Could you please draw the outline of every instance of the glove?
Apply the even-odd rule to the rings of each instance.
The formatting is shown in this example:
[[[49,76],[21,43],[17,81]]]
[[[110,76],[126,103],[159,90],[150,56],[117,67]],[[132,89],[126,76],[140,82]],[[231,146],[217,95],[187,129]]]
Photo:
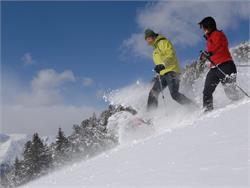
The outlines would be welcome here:
[[[201,60],[199,61],[204,61],[209,58],[213,55],[212,52],[202,51],[201,50],[201,54],[199,59]]]
[[[162,64],[157,64],[159,65],[156,65],[154,69],[156,73],[157,71],[158,75],[162,69],[163,71],[165,68],[166,67]]]
[[[199,59],[201,62],[205,62],[206,61],[206,57],[202,52],[199,58]]]

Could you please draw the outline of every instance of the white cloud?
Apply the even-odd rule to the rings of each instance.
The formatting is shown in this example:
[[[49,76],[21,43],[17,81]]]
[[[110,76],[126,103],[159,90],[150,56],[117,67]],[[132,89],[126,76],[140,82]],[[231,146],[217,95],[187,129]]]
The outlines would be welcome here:
[[[75,77],[72,71],[66,70],[60,73],[52,69],[46,69],[38,72],[36,76],[30,81],[30,88],[25,87],[24,88],[18,77],[15,77],[13,73],[9,78],[7,73],[4,74],[2,82],[4,91],[3,94],[4,103],[0,104],[1,116],[0,132],[13,133],[20,133],[33,134],[34,132],[38,132],[43,135],[55,135],[60,126],[67,134],[71,133],[73,124],[78,124],[83,120],[91,116],[93,112],[100,112],[100,109],[94,107],[81,105],[77,106],[69,105],[65,104],[63,93],[67,87],[66,83],[75,81]]]
[[[94,82],[95,81],[91,78],[86,78],[88,77],[82,79],[82,81],[83,85],[87,87],[87,86],[91,86]]]
[[[38,132],[42,135],[55,135],[59,127],[60,127],[64,130],[66,134],[70,134],[72,132],[72,128],[73,124],[80,124],[82,120],[83,120],[91,116],[94,112],[99,113],[100,110],[93,107],[81,106],[80,107],[63,105],[57,104],[59,105],[47,106],[42,106],[36,107],[32,106],[12,105],[4,105],[2,109],[2,125],[3,123],[2,131],[8,133],[18,133],[33,134],[34,132]]]
[[[145,8],[139,11],[136,19],[138,26],[141,30],[141,34],[137,33],[133,33],[128,39],[124,40],[122,46],[125,47],[125,51],[131,53],[136,56],[147,57],[151,55],[147,49],[146,44],[142,35],[145,28],[150,28],[165,35],[175,44],[185,47],[191,47],[195,45],[202,40],[202,34],[197,24],[201,19],[207,16],[212,16],[216,19],[219,29],[225,29],[237,28],[238,22],[242,19],[249,19],[249,1],[180,1],[176,2],[172,1],[161,1],[159,2],[149,3]]]
[[[26,65],[30,65],[34,64],[34,59],[32,58],[32,54],[30,53],[25,53],[21,59],[24,63]]]
[[[20,104],[26,106],[32,106],[49,105],[53,105],[61,103],[63,99],[61,95],[62,87],[66,82],[71,82],[75,81],[75,77],[71,70],[67,70],[61,73],[57,73],[55,70],[51,69],[46,69],[38,72],[37,76],[31,81],[31,90],[32,91],[23,93],[17,97],[17,104]]]
[[[64,82],[69,81],[75,81],[75,77],[72,71],[68,70],[65,71],[61,73],[57,73],[55,70],[51,69],[46,69],[38,72],[38,74],[32,81],[32,88],[35,90],[53,88],[57,87],[63,84]]]
[[[133,56],[138,57],[147,57],[147,58],[151,57],[152,49],[148,46],[146,44],[144,40],[144,34],[142,33],[133,33],[130,38],[124,40],[122,44],[121,53],[121,58],[125,60],[126,60],[127,54],[132,53]]]

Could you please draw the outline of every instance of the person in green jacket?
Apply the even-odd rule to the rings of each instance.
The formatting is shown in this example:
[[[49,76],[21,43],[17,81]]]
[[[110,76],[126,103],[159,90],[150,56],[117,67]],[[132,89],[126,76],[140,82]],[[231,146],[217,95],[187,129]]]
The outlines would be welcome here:
[[[180,70],[179,63],[175,51],[171,42],[167,38],[160,34],[155,33],[152,29],[145,29],[145,39],[149,45],[154,48],[153,55],[153,59],[155,66],[154,70],[158,75],[160,79],[155,79],[152,89],[150,91],[148,99],[147,108],[148,110],[155,109],[158,105],[158,97],[161,91],[168,86],[170,93],[172,98],[180,104],[190,104],[193,102],[184,95],[179,92],[179,87],[180,79],[179,81]]]

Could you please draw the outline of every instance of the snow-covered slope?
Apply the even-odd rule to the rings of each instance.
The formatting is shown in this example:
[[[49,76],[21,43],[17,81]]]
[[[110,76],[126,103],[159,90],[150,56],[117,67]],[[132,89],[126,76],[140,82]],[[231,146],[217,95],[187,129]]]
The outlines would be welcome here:
[[[20,157],[23,151],[23,148],[25,143],[28,139],[28,136],[23,134],[12,134],[8,135],[0,133],[0,164],[12,164],[16,157]]]
[[[121,187],[216,187],[232,187],[236,188],[244,187],[246,188],[248,184],[249,155],[248,135],[250,118],[250,102],[244,101],[239,103],[230,105],[223,109],[201,117],[191,124],[179,129],[167,129],[160,134],[153,135],[147,139],[120,146],[114,150],[104,154],[86,162],[78,163],[51,174],[27,185],[26,188],[45,187],[112,187],[116,188]],[[168,124],[166,119],[165,127]]]
[[[113,104],[121,104],[127,106],[132,106],[138,110],[140,117],[152,119],[153,127],[134,126],[131,130],[129,125],[134,125],[133,116],[127,112],[123,112],[113,115],[109,120],[108,126],[110,131],[115,131],[120,140],[120,145],[114,149],[99,156],[93,159],[73,164],[30,183],[24,187],[30,188],[43,187],[112,187],[116,188],[123,187],[170,187],[187,187],[204,188],[208,187],[219,188],[244,188],[249,187],[248,180],[249,176],[248,172],[250,159],[249,157],[250,151],[248,136],[248,132],[250,127],[250,100],[245,98],[233,103],[226,98],[222,87],[220,84],[214,94],[215,111],[204,115],[201,113],[199,108],[193,108],[181,106],[171,99],[168,89],[164,91],[167,100],[159,99],[159,108],[153,113],[148,113],[144,111],[149,90],[152,85],[141,82],[138,82],[113,92],[106,96],[106,100]],[[196,80],[190,89],[184,91],[185,87],[181,86],[181,91],[201,106],[203,86],[206,72],[200,78]],[[238,84],[250,94],[250,70],[245,67],[238,67]],[[244,63],[249,64],[249,61]]]

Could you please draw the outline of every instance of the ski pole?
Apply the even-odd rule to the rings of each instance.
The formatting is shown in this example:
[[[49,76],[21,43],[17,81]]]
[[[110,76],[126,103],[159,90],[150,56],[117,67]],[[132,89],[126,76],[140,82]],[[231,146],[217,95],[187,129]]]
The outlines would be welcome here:
[[[225,77],[226,78],[230,77],[229,76],[229,75],[224,72],[220,67],[211,60],[210,55],[209,53],[203,50],[201,50],[200,53],[204,55],[206,59],[214,65]],[[240,89],[243,94],[245,94],[249,99],[250,97],[247,92],[242,89],[236,82],[235,85],[238,89]]]
[[[168,114],[166,106],[165,95],[164,97],[163,87],[160,75],[158,72],[157,76],[160,86],[161,93],[163,101],[165,111],[166,115]]]
[[[157,74],[158,82],[159,80],[160,88],[163,101],[165,98],[163,91],[162,80],[161,82],[160,74]]]

